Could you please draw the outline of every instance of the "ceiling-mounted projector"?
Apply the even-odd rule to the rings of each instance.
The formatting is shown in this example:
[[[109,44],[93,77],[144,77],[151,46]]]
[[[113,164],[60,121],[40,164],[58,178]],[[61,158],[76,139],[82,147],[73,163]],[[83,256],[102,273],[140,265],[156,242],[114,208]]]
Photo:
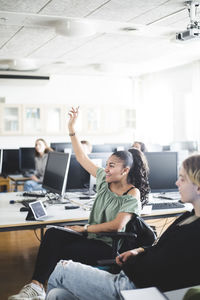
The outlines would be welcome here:
[[[200,36],[200,30],[197,28],[191,28],[193,29],[189,29],[181,32],[176,33],[176,39],[180,41],[186,41],[192,39],[199,38]]]
[[[198,19],[197,18],[197,10],[199,6],[199,1],[186,1],[185,4],[187,7],[189,15],[190,21],[190,22],[187,27],[187,30],[176,33],[176,40],[183,41],[191,40],[192,39],[199,38],[200,36],[200,23]]]

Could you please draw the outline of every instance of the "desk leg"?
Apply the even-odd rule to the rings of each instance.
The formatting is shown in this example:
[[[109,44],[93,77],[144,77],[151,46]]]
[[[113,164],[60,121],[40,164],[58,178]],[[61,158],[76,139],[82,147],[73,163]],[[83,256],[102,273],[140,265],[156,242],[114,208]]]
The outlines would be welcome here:
[[[16,181],[15,183],[14,192],[17,192],[18,190],[18,182]]]
[[[40,239],[42,242],[44,235],[44,228],[40,228]]]

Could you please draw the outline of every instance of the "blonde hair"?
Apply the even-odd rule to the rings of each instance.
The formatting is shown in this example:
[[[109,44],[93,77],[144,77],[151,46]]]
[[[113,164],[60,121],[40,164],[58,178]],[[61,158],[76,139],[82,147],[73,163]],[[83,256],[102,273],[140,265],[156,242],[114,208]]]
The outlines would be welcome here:
[[[198,186],[200,186],[200,155],[192,155],[183,161],[183,167],[192,183]]]

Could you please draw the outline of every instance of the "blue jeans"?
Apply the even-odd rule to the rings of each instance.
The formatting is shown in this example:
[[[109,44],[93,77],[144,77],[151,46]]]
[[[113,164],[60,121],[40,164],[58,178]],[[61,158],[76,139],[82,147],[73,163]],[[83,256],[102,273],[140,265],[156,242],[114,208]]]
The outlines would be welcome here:
[[[57,265],[50,277],[48,281],[47,292],[47,296],[46,300],[79,300],[77,299],[86,300],[92,299],[95,300],[103,300],[101,299],[112,300],[123,299],[120,292],[122,290],[134,289],[135,287],[132,281],[131,282],[122,270],[119,274],[112,274],[94,267],[71,261],[67,261],[61,260]]]
[[[33,180],[29,180],[25,182],[24,187],[24,191],[33,191],[42,190],[43,188],[42,189],[42,184],[37,182]]]

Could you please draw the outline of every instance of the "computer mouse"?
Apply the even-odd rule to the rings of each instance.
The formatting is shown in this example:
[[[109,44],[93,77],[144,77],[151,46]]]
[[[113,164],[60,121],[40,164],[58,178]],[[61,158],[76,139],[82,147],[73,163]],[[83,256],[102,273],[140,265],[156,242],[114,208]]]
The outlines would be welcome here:
[[[21,207],[20,210],[20,212],[29,211],[29,208],[27,207]]]

